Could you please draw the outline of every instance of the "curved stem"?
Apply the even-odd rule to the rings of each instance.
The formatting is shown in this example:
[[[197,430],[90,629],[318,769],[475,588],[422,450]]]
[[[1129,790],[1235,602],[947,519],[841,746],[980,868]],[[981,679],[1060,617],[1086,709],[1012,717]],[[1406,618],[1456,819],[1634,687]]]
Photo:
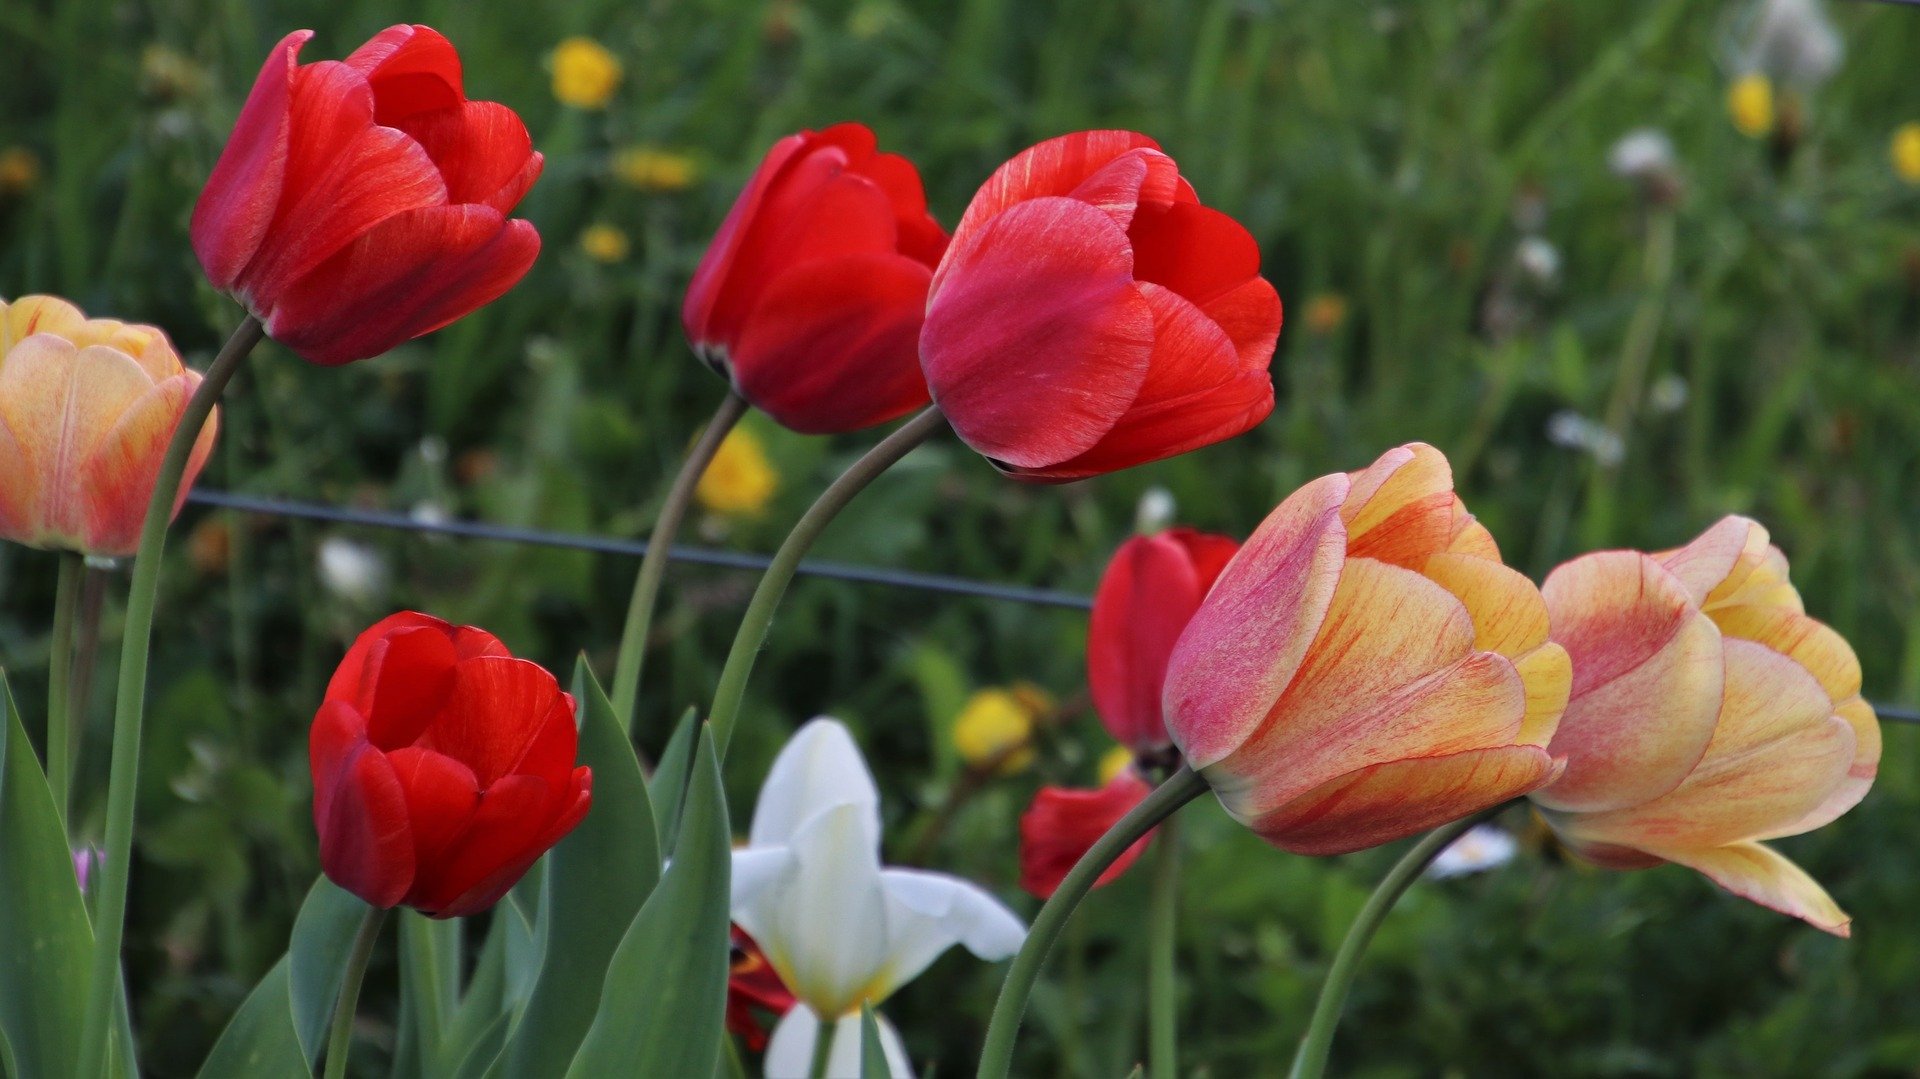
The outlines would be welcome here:
[[[837,1023],[821,1020],[818,1025],[807,1079],[832,1079],[828,1075],[828,1069],[831,1057],[834,1036],[837,1032]]]
[[[1149,1075],[1152,1079],[1174,1079],[1177,1074],[1176,926],[1179,890],[1179,849],[1177,839],[1177,820],[1167,820],[1153,844],[1148,919]]]
[[[235,330],[191,396],[163,457],[142,529],[125,615],[111,755],[104,862],[97,900],[95,943],[82,1036],[80,1077],[87,1079],[103,1074],[117,984],[130,864],[149,648],[166,534],[191,450],[216,403],[244,359],[265,333],[258,320],[248,315]]]
[[[75,646],[74,632],[82,589],[81,584],[85,571],[83,555],[63,552],[59,557],[54,624],[50,652],[45,745],[49,783],[58,814],[64,826],[67,814],[71,751],[75,721],[72,702],[72,670]]]
[[[651,621],[670,556],[670,550],[699,481],[726,436],[745,413],[748,403],[736,392],[730,391],[686,456],[660,509],[637,575],[619,647],[611,698],[615,713],[630,737],[633,733],[635,708]]]
[[[867,485],[936,432],[946,422],[936,406],[927,407],[881,441],[837,478],[802,516],[776,552],[752,596],[721,673],[709,717],[717,752],[725,754],[753,665],[769,631],[772,618],[804,555],[838,513]]]
[[[1030,994],[1050,948],[1076,908],[1102,873],[1129,847],[1167,817],[1208,789],[1206,781],[1184,765],[1102,835],[1073,867],[1035,917],[1020,951],[1014,958],[993,1011],[977,1071],[977,1079],[1004,1079],[1009,1074],[1015,1038]]]
[[[371,955],[387,913],[386,909],[369,906],[359,926],[351,948],[332,1020],[324,1071],[325,1079],[342,1079],[346,1075],[358,998]]]
[[[1335,955],[1290,1072],[1291,1079],[1316,1079],[1323,1074],[1344,1002],[1365,949],[1391,909],[1441,851],[1473,827],[1489,819],[1505,808],[1505,804],[1432,830],[1405,853],[1382,880],[1357,915]]]

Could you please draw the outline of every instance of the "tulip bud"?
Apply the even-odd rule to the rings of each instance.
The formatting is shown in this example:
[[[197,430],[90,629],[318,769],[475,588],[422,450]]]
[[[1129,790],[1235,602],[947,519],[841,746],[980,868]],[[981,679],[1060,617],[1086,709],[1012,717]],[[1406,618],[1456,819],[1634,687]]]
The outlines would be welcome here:
[[[154,327],[87,318],[74,305],[54,297],[30,296],[11,302],[0,301],[0,538],[49,549],[71,550],[109,559],[134,554],[165,451],[202,376],[184,367],[163,332]],[[172,512],[176,513],[211,452],[218,425],[217,410],[199,432]]]
[[[929,214],[918,171],[903,157],[877,152],[874,134],[863,125],[848,123],[789,136],[774,144],[730,211],[695,272],[681,313],[685,330],[696,351],[749,402],[791,429],[805,433],[840,433],[883,423],[925,404],[929,396],[915,357],[932,269],[946,247],[947,235]]]
[[[962,439],[1015,478],[1055,482],[1088,477],[1184,453],[1244,433],[1272,412],[1273,391],[1268,369],[1283,316],[1277,292],[1259,274],[1259,248],[1247,230],[1227,215],[1203,206],[1173,160],[1146,136],[1120,130],[1073,133],[1041,143],[1003,164],[973,198],[934,277],[920,346],[922,365],[935,400]]]
[[[512,657],[497,638],[474,627],[457,627],[425,615],[403,611],[372,626],[355,641],[332,678],[310,732],[310,754],[322,867],[332,881],[377,908],[408,905],[436,918],[463,916],[489,908],[547,851],[577,825],[590,807],[591,770],[576,766],[575,700],[539,665]]]
[[[1039,898],[1050,898],[1067,874],[1100,837],[1151,793],[1152,787],[1129,766],[1099,789],[1087,790],[1051,786],[1041,787],[1020,819],[1020,888]],[[1094,888],[1106,885],[1125,873],[1142,855],[1154,832],[1150,831],[1121,854],[1094,883]]]
[[[460,60],[450,42],[428,27],[400,25],[381,32],[342,62],[297,63],[297,56],[312,31],[290,33],[269,56],[193,212],[192,246],[212,284],[244,304],[275,340],[316,364],[335,365],[369,357],[451,323],[497,298],[525,275],[539,251],[540,239],[530,222],[506,218],[540,174],[543,163],[518,116],[505,106],[465,98]]]
[[[1102,577],[1094,598],[1087,647],[1088,677],[1095,709],[1114,739],[1138,754],[1170,745],[1162,715],[1162,685],[1176,640],[1239,545],[1231,538],[1183,528],[1128,540],[1117,550]]]
[[[1548,640],[1547,609],[1533,584],[1500,562],[1498,548],[1453,492],[1450,468],[1438,450],[1418,443],[1387,452],[1368,470],[1323,477],[1297,491],[1277,508],[1227,565],[1179,640],[1169,661],[1164,700],[1167,728],[1191,766],[1207,779],[1228,811],[1272,844],[1301,854],[1337,854],[1385,843],[1518,797],[1549,782],[1560,769],[1546,748],[1565,705],[1571,674],[1565,650]]]

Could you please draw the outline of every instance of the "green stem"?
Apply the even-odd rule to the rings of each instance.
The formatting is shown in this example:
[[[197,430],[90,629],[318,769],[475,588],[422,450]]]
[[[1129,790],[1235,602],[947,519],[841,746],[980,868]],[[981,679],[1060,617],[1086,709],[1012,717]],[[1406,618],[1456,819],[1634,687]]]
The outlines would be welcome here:
[[[142,529],[125,614],[111,754],[104,864],[99,884],[94,950],[82,1036],[80,1077],[103,1076],[119,972],[131,854],[149,649],[166,533],[191,450],[216,403],[247,354],[264,335],[260,321],[249,315],[235,330],[191,396],[163,457]]]
[[[946,421],[937,408],[930,405],[882,440],[838,477],[802,516],[776,552],[752,596],[722,670],[709,717],[717,752],[724,754],[737,719],[751,669],[771,627],[772,618],[804,555],[831,521],[867,485],[936,432]]]
[[[1176,832],[1177,820],[1167,820],[1153,844],[1148,919],[1149,1071],[1150,1079],[1176,1079],[1177,1065],[1176,925],[1179,891],[1179,850]]]
[[[72,739],[63,766],[71,792],[71,777],[75,774],[89,714],[101,629],[102,612],[106,588],[111,571],[89,561],[83,578],[80,606],[77,618],[73,665],[69,677],[70,693],[68,707],[72,720]]]
[[[807,1079],[829,1079],[828,1074],[833,1038],[837,1030],[837,1023],[824,1020],[820,1020],[818,1027]]]
[[[1185,764],[1097,840],[1069,872],[1033,920],[1023,945],[1013,960],[993,1011],[976,1075],[980,1079],[1004,1079],[1010,1072],[1014,1044],[1027,1001],[1048,953],[1070,917],[1100,875],[1134,843],[1171,814],[1209,789],[1204,779]]]
[[[75,644],[74,633],[85,571],[83,555],[63,552],[59,557],[53,633],[50,652],[45,743],[49,781],[57,811],[64,826],[67,814],[70,773],[68,768],[75,721],[72,704],[72,670]]]
[[[635,723],[635,709],[651,621],[670,556],[671,549],[699,481],[725,438],[744,414],[749,405],[737,392],[729,392],[684,460],[659,511],[634,586],[618,652],[611,700],[615,713],[631,737]]]
[[[1443,850],[1472,828],[1496,815],[1506,806],[1502,805],[1431,831],[1406,852],[1381,881],[1354,920],[1333,959],[1290,1073],[1292,1079],[1317,1079],[1324,1071],[1344,1002],[1365,949],[1393,906]]]
[[[386,909],[369,906],[359,926],[350,951],[332,1020],[324,1071],[325,1079],[342,1079],[346,1075],[358,998],[371,955],[387,913]]]

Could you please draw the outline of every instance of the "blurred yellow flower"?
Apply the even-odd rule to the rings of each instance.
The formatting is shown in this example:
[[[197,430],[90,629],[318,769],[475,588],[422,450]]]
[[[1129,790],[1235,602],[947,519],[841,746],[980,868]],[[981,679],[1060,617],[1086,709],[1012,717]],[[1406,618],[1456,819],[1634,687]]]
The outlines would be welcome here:
[[[737,428],[726,436],[696,486],[695,495],[699,503],[710,512],[729,515],[756,515],[763,511],[778,487],[779,476],[772,466],[758,437],[743,428]]]
[[[20,194],[32,189],[38,182],[41,174],[41,161],[34,152],[22,146],[12,146],[0,151],[0,196]]]
[[[615,263],[624,260],[630,252],[630,242],[626,234],[619,228],[606,224],[594,224],[583,230],[579,242],[583,251],[593,260],[605,264]]]
[[[1109,784],[1133,763],[1134,755],[1126,746],[1115,744],[1099,760],[1097,773],[1101,787]]]
[[[1336,292],[1314,294],[1308,301],[1304,317],[1309,332],[1321,336],[1331,335],[1343,325],[1348,315],[1348,305],[1344,296]]]
[[[1751,138],[1765,137],[1773,130],[1775,119],[1775,106],[1773,86],[1767,76],[1756,72],[1743,75],[1730,86],[1727,96],[1727,107],[1732,123],[1741,134]]]
[[[606,106],[621,81],[622,65],[614,54],[598,42],[586,37],[572,37],[561,42],[551,53],[552,89],[555,97],[564,104],[584,109],[600,109]]]
[[[1891,142],[1890,155],[1895,172],[1904,181],[1910,184],[1920,184],[1920,121],[1910,121],[1899,126],[1895,131]]]
[[[693,183],[698,170],[690,155],[648,146],[636,146],[620,150],[614,155],[612,166],[614,175],[625,184],[645,191],[672,192],[685,190]]]
[[[1029,766],[1035,757],[1031,743],[1036,711],[1031,695],[1003,688],[985,688],[974,693],[954,722],[952,734],[955,749],[968,765],[977,770],[993,768],[1000,776],[1015,773]]]
[[[163,44],[153,43],[142,49],[140,68],[142,85],[145,92],[156,98],[170,100],[197,95],[207,88],[206,73],[194,60],[182,52]]]

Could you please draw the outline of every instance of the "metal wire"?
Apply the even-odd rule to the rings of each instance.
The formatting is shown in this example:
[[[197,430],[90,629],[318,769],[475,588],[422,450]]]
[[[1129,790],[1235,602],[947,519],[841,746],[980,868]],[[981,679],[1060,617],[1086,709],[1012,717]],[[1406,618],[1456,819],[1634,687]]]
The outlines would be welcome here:
[[[419,519],[403,513],[353,508],[196,488],[187,499],[191,504],[251,514],[498,542],[530,545],[639,558],[649,549],[646,541],[491,524],[477,521]],[[805,560],[799,567],[800,574],[828,579],[1066,609],[1091,610],[1091,596],[1062,590],[990,583],[958,577],[819,560]],[[765,570],[768,556],[680,545],[673,547],[670,557],[673,561],[743,570]],[[1920,709],[1874,704],[1875,711],[1882,720],[1920,725]]]

